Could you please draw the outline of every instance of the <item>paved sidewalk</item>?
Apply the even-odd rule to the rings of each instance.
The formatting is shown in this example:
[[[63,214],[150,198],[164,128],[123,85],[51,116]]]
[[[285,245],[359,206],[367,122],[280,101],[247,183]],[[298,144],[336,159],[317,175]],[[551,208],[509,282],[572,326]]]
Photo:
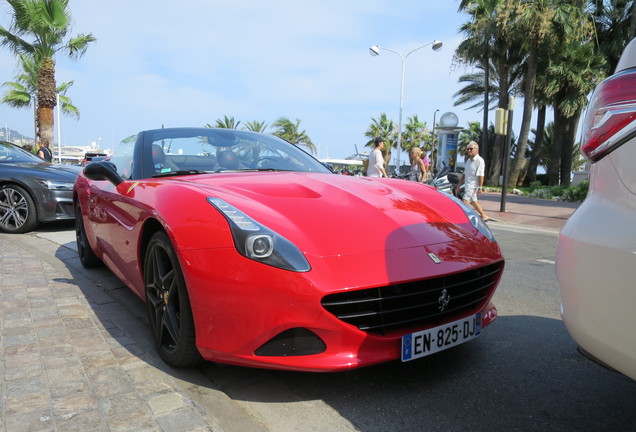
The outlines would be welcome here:
[[[490,217],[504,223],[560,231],[563,226],[569,217],[581,203],[579,202],[571,202],[547,200],[507,194],[506,201],[505,212],[500,212],[501,208],[501,193],[482,193],[478,198],[486,214]]]
[[[90,279],[73,265],[67,265],[77,258],[74,250],[32,235],[14,236],[0,233],[0,432],[73,431],[83,432],[92,431],[265,431],[265,427],[259,423],[195,370],[176,370],[166,366],[154,352],[146,325],[137,321],[144,319],[143,304],[108,271],[90,271],[96,279]],[[122,309],[122,304],[131,305],[129,310]]]

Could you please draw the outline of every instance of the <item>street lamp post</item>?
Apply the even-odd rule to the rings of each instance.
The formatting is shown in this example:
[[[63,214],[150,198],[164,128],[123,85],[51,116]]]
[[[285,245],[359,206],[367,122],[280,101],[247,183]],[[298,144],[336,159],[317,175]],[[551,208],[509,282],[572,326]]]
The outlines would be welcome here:
[[[375,45],[370,47],[370,55],[375,56],[379,56],[381,50],[385,50],[396,54],[400,57],[402,62],[401,73],[400,98],[400,103],[398,125],[398,140],[397,147],[398,145],[397,162],[397,169],[399,175],[400,165],[401,138],[403,103],[404,82],[405,72],[405,63],[408,56],[412,53],[422,48],[432,45],[432,49],[435,51],[439,51],[443,44],[440,40],[435,40],[431,42],[418,47],[412,50],[405,55],[403,55],[397,51]]]
[[[57,123],[58,145],[58,163],[62,164],[62,154],[61,133],[61,126],[60,105],[60,96],[58,92],[56,95],[57,118]]]
[[[433,119],[432,134],[431,132],[432,138],[432,154],[431,154],[433,159],[432,163],[433,169],[433,173],[436,173],[436,164],[437,156],[435,140],[436,115],[436,113],[440,111],[439,109],[436,109],[434,113]]]

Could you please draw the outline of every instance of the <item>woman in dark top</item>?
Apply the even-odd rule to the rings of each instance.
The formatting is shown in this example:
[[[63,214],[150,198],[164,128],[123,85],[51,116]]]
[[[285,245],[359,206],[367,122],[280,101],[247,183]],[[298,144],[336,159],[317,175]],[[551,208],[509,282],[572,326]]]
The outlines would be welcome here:
[[[52,154],[47,145],[42,141],[40,141],[39,146],[40,144],[40,147],[37,153],[38,156],[48,162],[52,162],[53,155]]]

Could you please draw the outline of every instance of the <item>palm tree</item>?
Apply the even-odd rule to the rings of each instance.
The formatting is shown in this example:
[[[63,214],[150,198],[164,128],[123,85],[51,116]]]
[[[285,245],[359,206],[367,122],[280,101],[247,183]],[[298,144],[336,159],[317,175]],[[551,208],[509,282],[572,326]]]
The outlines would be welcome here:
[[[489,101],[488,111],[497,108],[497,99],[500,92],[499,87],[501,80],[498,76],[498,71],[495,63],[491,59],[489,63],[489,73],[485,71],[483,65],[479,64],[475,65],[476,71],[466,74],[460,76],[457,82],[466,84],[452,96],[455,97],[454,106],[470,104],[465,110],[479,109],[483,110],[485,99]],[[511,94],[517,94],[521,92],[523,80],[523,68],[520,62],[511,63],[508,80]],[[489,76],[490,82],[486,86],[486,76]],[[484,99],[484,93],[488,90],[488,97]]]
[[[508,186],[516,186],[525,159],[528,137],[530,130],[532,113],[534,108],[536,83],[538,71],[538,54],[541,49],[542,53],[545,46],[557,40],[560,47],[583,42],[592,35],[593,27],[589,18],[584,9],[584,0],[535,0],[530,2],[510,2],[504,13],[500,17],[500,23],[505,26],[511,35],[523,35],[521,41],[523,50],[527,55],[526,62],[526,74],[524,82],[524,102],[521,126],[518,142],[518,147],[510,173]]]
[[[605,76],[605,61],[596,50],[594,43],[591,39],[588,43],[573,42],[569,44],[560,43],[558,48],[551,57],[551,61],[546,70],[545,87],[546,95],[550,98],[554,113],[554,130],[551,163],[548,168],[549,182],[552,185],[560,184],[569,185],[573,161],[572,156],[580,116],[587,103],[587,97],[597,83]]]
[[[605,54],[607,63],[606,76],[613,73],[619,60],[625,46],[635,35],[633,26],[636,21],[636,1],[632,0],[616,0],[594,1],[589,0],[588,6],[594,19],[596,30],[596,35],[599,46],[599,51]]]
[[[430,137],[426,122],[421,122],[416,114],[410,117],[405,125],[405,130],[402,134],[402,138],[401,142],[403,150],[410,154],[411,150],[416,147],[421,148],[426,151],[431,149]]]
[[[16,54],[26,54],[33,58],[38,66],[37,105],[36,123],[40,139],[49,145],[53,142],[54,128],[54,121],[53,112],[57,102],[57,87],[55,81],[55,62],[53,58],[56,53],[65,53],[72,59],[81,57],[85,52],[89,43],[97,40],[90,34],[81,34],[64,42],[71,25],[71,16],[67,0],[6,0],[13,9],[12,22],[10,30],[0,26],[0,38],[3,44],[7,46]],[[32,37],[32,42],[27,41],[25,37]]]
[[[455,53],[455,61],[475,66],[480,66],[485,75],[483,82],[489,88],[492,81],[497,79],[497,104],[499,108],[508,109],[511,92],[513,87],[511,71],[522,59],[517,38],[512,36],[505,31],[505,27],[499,23],[499,17],[505,9],[508,0],[461,0],[459,10],[468,13],[470,20],[465,24],[461,26],[460,30],[466,37],[459,46]],[[488,145],[489,140],[487,128],[483,128],[480,151],[486,162],[488,171],[486,177],[486,182],[493,184],[497,183],[499,178],[502,158],[503,136],[496,135],[496,145],[492,146]],[[484,98],[483,107],[490,107],[489,99],[490,89],[484,88]],[[496,76],[490,77],[490,63],[495,64]],[[488,125],[488,110],[484,108],[484,120],[482,125]]]
[[[250,121],[245,123],[245,129],[250,130],[248,131],[259,132],[264,133],[268,126],[268,124],[263,121]]]
[[[394,138],[396,127],[395,123],[387,117],[386,113],[382,113],[378,119],[372,118],[372,124],[367,129],[364,135],[370,139],[364,146],[373,148],[375,146],[374,139],[379,137],[385,139],[385,146],[383,152],[383,154],[385,165],[389,163],[391,156],[391,148],[397,148],[397,140]]]
[[[19,56],[22,66],[23,72],[16,77],[14,81],[3,82],[2,86],[10,88],[7,92],[0,101],[0,102],[15,108],[29,108],[33,102],[34,107],[36,107],[36,99],[38,78],[37,75],[39,68],[35,60],[25,55],[21,54]],[[61,111],[65,114],[79,119],[80,115],[79,109],[73,105],[72,101],[66,94],[67,90],[75,83],[71,81],[63,83],[56,88],[56,92],[59,96],[61,105]]]
[[[273,135],[277,136],[297,146],[305,146],[312,154],[316,154],[316,147],[304,130],[300,130],[300,119],[296,119],[296,122],[294,123],[286,117],[281,117],[273,123],[272,127],[275,128]]]
[[[542,150],[540,153],[536,164],[530,163],[529,170],[534,168],[535,172],[538,166],[540,166],[547,171],[552,164],[552,158],[554,142],[555,126],[555,122],[550,122],[545,125],[543,132],[543,143],[541,144]],[[571,155],[574,162],[572,166],[574,170],[580,169],[584,162],[579,150],[579,144],[577,143],[571,150]],[[537,130],[533,129],[532,131],[535,135],[535,140],[529,140],[529,146],[534,150],[536,143]]]
[[[215,124],[214,126],[210,124],[209,123],[205,125],[205,127],[210,128],[219,128],[234,129],[238,129],[239,124],[240,126],[241,121],[236,122],[234,118],[235,117],[231,117],[226,116],[225,115],[223,120],[219,119],[217,119]]]

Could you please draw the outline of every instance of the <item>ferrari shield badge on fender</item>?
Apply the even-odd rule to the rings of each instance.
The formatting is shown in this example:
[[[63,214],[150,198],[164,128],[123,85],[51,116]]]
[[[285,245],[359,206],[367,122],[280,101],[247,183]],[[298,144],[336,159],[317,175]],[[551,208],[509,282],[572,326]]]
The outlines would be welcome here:
[[[430,252],[428,255],[434,263],[438,264],[442,262],[434,253]]]
[[[139,182],[133,182],[135,183],[131,184],[127,192],[128,193],[130,193],[138,184],[139,186]]]

